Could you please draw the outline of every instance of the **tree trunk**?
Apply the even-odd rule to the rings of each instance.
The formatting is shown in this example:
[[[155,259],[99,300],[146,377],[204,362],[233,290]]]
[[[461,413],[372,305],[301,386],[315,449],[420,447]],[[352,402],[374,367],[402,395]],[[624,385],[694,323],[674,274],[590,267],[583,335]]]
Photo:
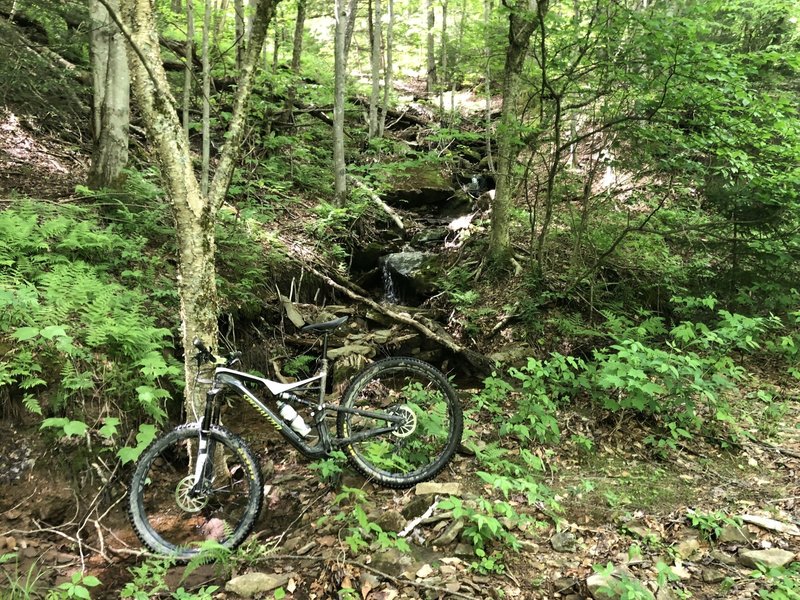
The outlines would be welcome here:
[[[512,6],[509,18],[509,30],[503,81],[503,100],[500,123],[497,136],[497,158],[496,191],[492,206],[489,257],[490,262],[499,267],[505,266],[511,258],[509,230],[514,193],[514,184],[513,171],[521,146],[517,132],[517,97],[519,89],[519,79],[531,37],[547,8],[546,0],[538,0],[543,3],[537,6],[537,0],[521,0]]]
[[[188,420],[199,416],[204,400],[203,390],[194,384],[196,369],[193,359],[192,340],[197,336],[212,346],[216,346],[218,333],[215,264],[215,218],[228,186],[244,132],[244,121],[257,61],[275,4],[274,0],[261,0],[254,20],[252,38],[246,61],[242,69],[229,127],[216,171],[207,196],[202,194],[193,170],[187,139],[183,134],[177,111],[177,104],[171,92],[161,60],[151,0],[121,0],[122,17],[132,43],[129,52],[133,91],[142,112],[149,140],[154,145],[161,167],[161,172],[174,216],[179,252],[179,270],[178,283],[181,302],[182,337],[186,377],[185,400]]]
[[[393,58],[392,54],[393,48],[394,6],[394,0],[388,0],[388,17],[386,37],[386,60],[384,70],[384,88],[382,114],[379,121],[378,137],[383,137],[389,108],[390,96],[393,84]]]
[[[193,0],[188,0],[186,4],[187,22],[187,37],[185,49],[185,62],[183,100],[183,127],[185,135],[188,141],[189,135],[190,113],[191,98],[193,89],[194,39],[194,13]]]
[[[291,71],[296,80],[299,75],[302,55],[304,30],[307,0],[297,0],[297,14],[294,33],[292,54]],[[288,88],[283,121],[288,124],[293,122],[293,111],[296,94],[296,86],[294,82]]]
[[[122,33],[110,17],[106,7],[97,0],[90,0],[89,6],[92,25],[90,39],[93,86],[92,116],[93,120],[93,149],[91,166],[88,177],[88,184],[91,189],[109,188],[114,189],[121,187],[124,180],[123,170],[128,161],[129,119],[129,99],[130,91],[125,39]],[[118,12],[118,0],[108,0],[112,10]]]
[[[211,26],[212,0],[206,0],[205,5],[202,39],[202,135],[201,191],[205,196],[208,192],[210,163],[210,85],[211,81],[209,52],[210,46],[210,30]]]
[[[244,5],[243,0],[234,0],[235,37],[236,57],[236,66],[237,70],[241,69],[246,49],[245,38],[245,28]]]
[[[368,138],[372,139],[379,133],[378,120],[378,107],[380,96],[380,71],[382,55],[382,27],[381,22],[382,16],[380,0],[372,0],[371,5],[371,28],[372,32],[371,47],[371,71],[372,85],[370,101],[369,118],[369,129]]]
[[[426,85],[426,91],[429,96],[435,92],[436,80],[435,38],[435,15],[434,11],[433,0],[423,0],[423,11],[427,16],[426,40],[427,40],[426,46],[427,50],[426,55],[427,70]]]
[[[448,71],[448,56],[447,21],[447,14],[448,4],[447,0],[442,0],[442,22],[440,50],[441,54],[440,101],[440,110],[441,118],[444,119],[444,92],[447,88],[448,78],[447,69]]]
[[[347,21],[345,33],[344,50],[345,63],[348,55],[354,33],[355,25],[358,9],[358,0],[349,0],[347,10]]]
[[[484,30],[485,34],[484,51],[484,55],[486,67],[485,76],[485,118],[486,122],[485,129],[486,152],[489,172],[494,170],[492,150],[491,106],[492,93],[491,84],[491,60],[490,37],[490,29],[492,6],[492,0],[484,0]]]
[[[334,103],[334,125],[333,132],[334,144],[333,153],[334,157],[335,203],[342,206],[345,201],[347,192],[346,179],[346,170],[344,150],[344,113],[346,62],[345,40],[347,16],[345,0],[336,0],[335,5],[336,16],[334,56],[335,60]]]

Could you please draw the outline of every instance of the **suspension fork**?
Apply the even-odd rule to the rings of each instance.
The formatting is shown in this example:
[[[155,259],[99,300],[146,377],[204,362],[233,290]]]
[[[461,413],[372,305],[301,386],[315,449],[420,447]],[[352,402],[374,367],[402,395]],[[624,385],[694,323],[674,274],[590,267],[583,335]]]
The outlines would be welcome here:
[[[202,491],[204,481],[210,477],[213,466],[213,461],[215,446],[215,442],[210,435],[211,426],[219,423],[221,403],[218,399],[220,389],[215,386],[207,392],[204,414],[199,424],[199,430],[198,449],[195,464],[193,486],[189,494],[193,497],[199,495]]]

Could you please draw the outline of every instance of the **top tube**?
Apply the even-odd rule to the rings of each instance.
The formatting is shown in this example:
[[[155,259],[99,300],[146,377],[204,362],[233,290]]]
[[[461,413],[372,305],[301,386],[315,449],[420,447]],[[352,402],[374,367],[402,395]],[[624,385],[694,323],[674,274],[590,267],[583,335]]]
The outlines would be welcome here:
[[[302,387],[312,382],[320,380],[324,375],[322,373],[300,381],[291,383],[282,383],[259,377],[249,373],[235,370],[224,367],[218,367],[215,371],[215,375],[223,374],[258,382],[265,386],[271,394],[276,395]]]

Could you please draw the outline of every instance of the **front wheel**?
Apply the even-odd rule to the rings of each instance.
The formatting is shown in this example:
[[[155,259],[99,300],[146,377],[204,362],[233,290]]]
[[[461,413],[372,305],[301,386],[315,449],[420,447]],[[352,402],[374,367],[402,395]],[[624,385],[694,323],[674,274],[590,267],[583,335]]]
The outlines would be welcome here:
[[[261,508],[263,487],[258,463],[242,439],[221,427],[212,426],[208,434],[208,447],[214,457],[206,466],[201,490],[192,492],[200,431],[197,423],[177,427],[153,442],[143,453],[137,465],[131,482],[129,498],[129,514],[133,527],[141,541],[155,553],[173,556],[179,560],[186,560],[198,553],[200,544],[206,540],[214,540],[232,549],[241,544],[253,528]]]
[[[343,448],[354,468],[367,477],[385,486],[393,488],[406,488],[434,477],[445,468],[460,443],[463,427],[462,411],[454,390],[442,373],[429,364],[414,358],[396,357],[376,362],[357,375],[343,396],[340,404],[342,408],[387,414],[401,418],[394,424],[376,415],[367,415],[340,411],[337,420],[337,434],[342,439],[362,437]],[[369,432],[391,427],[391,431],[373,437]]]

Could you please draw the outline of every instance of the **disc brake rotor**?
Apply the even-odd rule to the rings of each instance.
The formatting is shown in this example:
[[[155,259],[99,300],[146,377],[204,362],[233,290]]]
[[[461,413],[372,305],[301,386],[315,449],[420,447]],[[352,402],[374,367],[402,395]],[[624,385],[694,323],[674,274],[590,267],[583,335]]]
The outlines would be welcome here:
[[[194,475],[189,475],[181,480],[177,485],[175,491],[175,499],[178,506],[183,511],[192,513],[201,511],[208,504],[208,495],[202,493],[191,497],[190,493],[194,485]]]
[[[397,425],[397,428],[391,433],[398,438],[406,438],[412,434],[416,430],[417,422],[416,414],[406,405],[394,407],[391,411],[392,414],[403,417],[403,421]]]

